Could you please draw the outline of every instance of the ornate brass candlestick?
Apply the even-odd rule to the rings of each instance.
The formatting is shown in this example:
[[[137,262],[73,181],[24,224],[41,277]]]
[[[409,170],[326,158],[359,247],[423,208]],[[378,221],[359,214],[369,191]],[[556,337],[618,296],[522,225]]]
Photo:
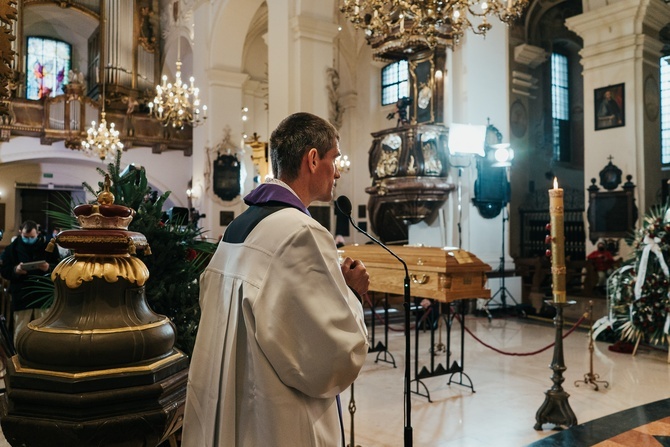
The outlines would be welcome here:
[[[583,380],[578,380],[574,382],[575,386],[579,386],[580,383],[591,384],[594,386],[594,390],[596,391],[600,390],[598,384],[600,383],[604,384],[604,388],[608,388],[609,384],[608,381],[603,380],[599,380],[599,375],[593,372],[593,366],[594,343],[593,330],[593,301],[589,299],[589,328],[590,326],[589,335],[589,343],[588,347],[589,353],[590,367],[589,372],[585,374]]]
[[[549,191],[550,201],[552,273],[552,290],[554,299],[544,301],[548,304],[556,308],[556,315],[554,321],[556,332],[553,358],[549,368],[553,371],[551,378],[553,382],[553,387],[545,392],[545,401],[536,413],[536,419],[535,430],[542,430],[542,423],[552,423],[558,426],[573,426],[577,424],[577,420],[568,402],[569,394],[563,390],[562,385],[564,381],[563,372],[567,369],[564,364],[563,345],[563,308],[575,304],[575,301],[566,301],[566,294],[564,244],[564,225],[563,190],[558,188],[556,179],[554,179],[554,189]]]

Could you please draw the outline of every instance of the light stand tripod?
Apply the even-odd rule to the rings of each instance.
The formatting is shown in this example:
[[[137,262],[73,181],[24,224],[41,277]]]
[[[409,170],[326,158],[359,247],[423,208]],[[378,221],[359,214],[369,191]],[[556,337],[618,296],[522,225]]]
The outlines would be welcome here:
[[[504,201],[502,209],[502,250],[500,259],[500,263],[498,271],[500,275],[500,287],[496,293],[491,297],[490,302],[497,296],[500,295],[501,307],[504,313],[507,307],[507,297],[509,296],[514,303],[518,306],[518,302],[514,298],[505,285],[505,280],[506,276],[505,269],[505,225],[509,218],[509,214],[507,208],[508,203]]]

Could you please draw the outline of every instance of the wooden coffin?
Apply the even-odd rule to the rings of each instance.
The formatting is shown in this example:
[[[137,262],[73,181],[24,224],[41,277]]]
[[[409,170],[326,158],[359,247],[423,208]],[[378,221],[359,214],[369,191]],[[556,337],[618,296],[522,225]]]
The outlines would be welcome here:
[[[391,246],[391,250],[407,263],[410,280],[410,292],[412,297],[428,298],[443,302],[449,302],[461,299],[480,298],[489,299],[492,295],[487,286],[486,272],[491,271],[491,267],[471,253],[461,249],[414,246]],[[366,267],[370,276],[370,291],[403,295],[405,272],[403,264],[381,247],[377,245],[350,245],[340,248],[341,256],[361,260]]]

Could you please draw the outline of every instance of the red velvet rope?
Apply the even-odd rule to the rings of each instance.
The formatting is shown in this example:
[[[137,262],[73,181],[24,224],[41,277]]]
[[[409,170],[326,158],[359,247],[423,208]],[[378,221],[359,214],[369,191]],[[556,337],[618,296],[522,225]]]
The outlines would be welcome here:
[[[505,352],[488,344],[484,342],[475,335],[466,327],[464,327],[465,331],[477,341],[484,346],[497,352],[504,355],[513,356],[529,356],[538,354],[547,350],[555,345],[555,342],[552,343],[538,350],[530,352],[522,353],[511,353]],[[562,338],[564,339],[573,332],[584,321],[586,317],[583,315],[567,332],[563,334]],[[455,314],[461,324],[462,322],[459,315]]]
[[[494,351],[504,355],[513,356],[527,356],[536,355],[545,351],[553,347],[556,343],[554,342],[538,350],[525,353],[511,353],[503,351],[484,342],[480,339],[468,328],[464,327],[465,331],[477,341],[484,346]],[[368,303],[372,316],[377,318],[379,322],[383,325],[384,321],[380,315],[374,310],[374,307],[367,293],[363,295],[364,300]],[[578,328],[586,318],[586,314],[582,316],[568,331],[563,334],[562,338],[564,339]],[[431,314],[432,308],[425,309],[423,316],[418,323],[420,324]],[[389,330],[400,332],[405,330],[401,328],[395,328],[389,325]],[[460,324],[463,324],[459,314],[455,313],[454,315],[458,320]],[[415,328],[412,325],[410,329]]]

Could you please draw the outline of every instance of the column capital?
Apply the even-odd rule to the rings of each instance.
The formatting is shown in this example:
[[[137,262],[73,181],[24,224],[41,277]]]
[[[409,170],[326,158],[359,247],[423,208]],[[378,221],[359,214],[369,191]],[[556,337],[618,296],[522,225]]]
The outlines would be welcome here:
[[[620,37],[642,34],[650,34],[654,31],[658,31],[670,21],[670,10],[662,0],[624,0],[566,19],[566,26],[580,36],[584,42],[584,48],[604,42],[610,42]]]
[[[236,88],[242,88],[244,84],[250,77],[248,74],[244,73],[230,71],[222,69],[212,68],[206,70],[208,81],[210,86],[216,86]]]
[[[295,40],[306,38],[331,44],[338,32],[338,25],[335,23],[326,21],[303,15],[298,16],[295,16],[290,19],[290,26],[294,34],[293,36]]]

